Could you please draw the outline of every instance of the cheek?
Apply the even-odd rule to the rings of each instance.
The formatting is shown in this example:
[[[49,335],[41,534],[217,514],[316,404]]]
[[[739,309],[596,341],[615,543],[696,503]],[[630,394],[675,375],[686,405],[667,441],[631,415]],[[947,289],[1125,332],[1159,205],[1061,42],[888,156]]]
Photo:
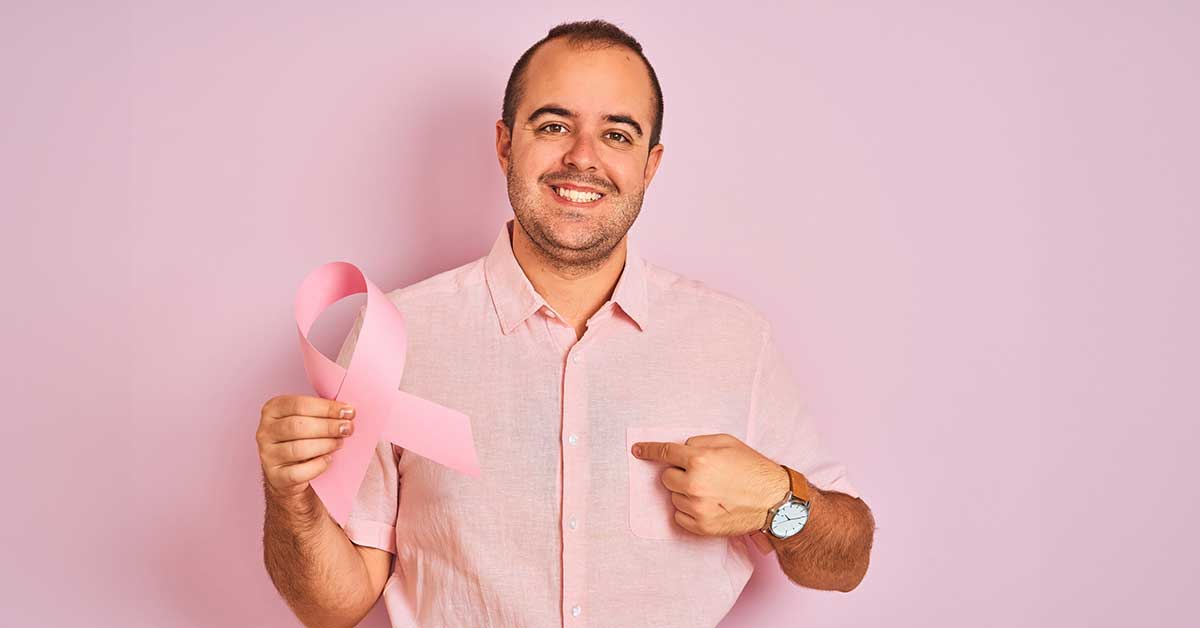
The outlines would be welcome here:
[[[515,155],[518,161],[518,170],[536,176],[556,169],[562,162],[563,154],[561,150],[551,143],[534,143]]]
[[[626,194],[641,188],[643,182],[642,177],[642,168],[640,164],[626,163],[620,165],[620,169],[612,171],[613,182],[618,188],[622,194]]]
[[[620,181],[628,185],[641,185],[647,162],[646,156],[627,151],[615,156],[609,161],[610,167],[614,177],[619,177]]]

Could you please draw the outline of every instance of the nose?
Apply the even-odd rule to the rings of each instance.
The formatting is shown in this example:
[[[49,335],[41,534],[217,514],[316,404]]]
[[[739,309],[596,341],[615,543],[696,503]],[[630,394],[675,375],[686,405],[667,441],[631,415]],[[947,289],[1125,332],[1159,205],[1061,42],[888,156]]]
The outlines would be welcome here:
[[[584,133],[575,136],[569,148],[563,157],[563,166],[571,166],[581,171],[596,170],[598,166],[598,159],[592,138]]]

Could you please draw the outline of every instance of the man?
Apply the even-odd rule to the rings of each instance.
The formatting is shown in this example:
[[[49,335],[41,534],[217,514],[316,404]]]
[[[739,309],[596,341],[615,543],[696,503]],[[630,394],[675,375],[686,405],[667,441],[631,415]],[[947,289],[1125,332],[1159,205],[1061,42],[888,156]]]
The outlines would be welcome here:
[[[267,498],[264,546],[267,571],[296,614],[308,625],[349,626],[359,622],[382,594],[394,626],[714,627],[732,606],[753,571],[753,551],[775,552],[780,566],[798,586],[850,592],[866,573],[875,522],[839,464],[824,452],[766,320],[749,305],[642,260],[626,238],[661,159],[662,94],[655,74],[636,40],[608,22],[595,21],[559,25],[521,57],[512,71],[496,133],[497,154],[516,219],[503,226],[488,256],[388,294],[405,316],[410,339],[401,389],[469,414],[482,475],[473,479],[389,443],[379,443],[344,531],[327,514],[307,482],[321,473],[353,419],[346,404],[298,395],[277,396],[264,406],[257,435]],[[361,312],[337,359],[347,365],[362,321]]]

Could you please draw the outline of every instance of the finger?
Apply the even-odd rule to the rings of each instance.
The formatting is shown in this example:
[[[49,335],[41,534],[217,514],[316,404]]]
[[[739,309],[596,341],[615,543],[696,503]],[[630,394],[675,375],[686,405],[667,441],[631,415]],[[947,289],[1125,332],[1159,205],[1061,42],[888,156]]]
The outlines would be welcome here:
[[[662,461],[685,469],[689,467],[689,461],[696,449],[683,444],[667,442],[638,442],[633,445],[633,454],[639,458],[649,460]]]
[[[674,513],[675,522],[681,527],[688,531],[698,535],[702,535],[698,527],[697,520],[692,516],[684,512],[676,510]]]
[[[664,469],[660,476],[660,480],[663,486],[669,491],[686,495],[690,495],[687,472],[680,468],[672,466]]]
[[[699,516],[699,510],[694,500],[685,494],[675,492],[671,492],[671,501],[677,509],[694,517]]]
[[[283,418],[294,415],[318,417],[333,419],[352,419],[355,413],[353,407],[349,404],[318,397],[299,395],[287,395],[274,398],[263,407],[263,414],[276,418]]]
[[[271,445],[266,453],[267,463],[277,467],[302,462],[340,449],[344,441],[343,439],[329,438],[321,438],[317,439],[304,439],[288,441]]]
[[[317,477],[328,468],[331,459],[330,455],[323,455],[304,462],[280,467],[277,471],[277,477],[287,485],[292,486],[308,482]]]
[[[318,418],[307,416],[288,416],[273,422],[267,426],[266,431],[270,442],[277,443],[302,439],[325,438],[342,438],[353,434],[354,428],[353,422],[349,420]]]

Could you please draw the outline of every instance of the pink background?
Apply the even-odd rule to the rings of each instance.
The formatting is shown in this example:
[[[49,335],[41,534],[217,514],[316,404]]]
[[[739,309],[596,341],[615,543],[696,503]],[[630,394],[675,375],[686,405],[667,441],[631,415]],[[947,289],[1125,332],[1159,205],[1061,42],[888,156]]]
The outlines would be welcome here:
[[[321,262],[351,259],[388,290],[482,256],[510,211],[491,143],[505,80],[518,55],[556,22],[602,16],[626,27],[643,42],[665,89],[664,161],[633,232],[650,260],[748,300],[774,320],[822,429],[878,517],[871,572],[850,595],[802,590],[761,568],[727,625],[782,625],[781,612],[808,626],[1194,626],[1198,547],[1188,530],[1197,517],[1197,413],[1200,112],[1200,10],[1185,2],[1060,3],[816,3],[737,11],[715,3],[607,3],[599,13],[561,10],[561,3],[469,7],[217,2],[175,6],[110,2],[75,8],[9,3],[0,11],[0,152],[3,259],[3,475],[8,493],[0,520],[0,623],[9,626],[296,626],[268,579],[261,558],[262,499],[254,434],[261,404],[276,393],[308,393],[289,308],[301,277]],[[321,321],[314,340],[335,351],[356,304],[347,300]],[[385,626],[381,604],[363,626]]]

